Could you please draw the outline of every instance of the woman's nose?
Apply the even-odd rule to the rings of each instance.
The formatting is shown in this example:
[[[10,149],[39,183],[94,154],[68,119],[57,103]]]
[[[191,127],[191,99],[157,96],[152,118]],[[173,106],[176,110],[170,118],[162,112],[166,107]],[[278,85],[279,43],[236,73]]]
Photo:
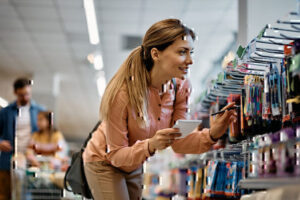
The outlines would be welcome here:
[[[188,65],[189,65],[193,64],[193,60],[191,55],[189,54],[186,59],[187,66]]]

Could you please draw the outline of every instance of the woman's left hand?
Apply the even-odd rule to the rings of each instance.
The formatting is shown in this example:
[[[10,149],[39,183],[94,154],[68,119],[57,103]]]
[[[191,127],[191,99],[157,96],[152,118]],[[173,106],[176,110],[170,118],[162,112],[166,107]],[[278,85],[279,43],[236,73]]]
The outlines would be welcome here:
[[[236,103],[231,103],[223,108],[223,109],[221,110],[226,110],[225,112],[221,114],[218,114],[215,119],[210,122],[210,135],[213,140],[217,140],[218,139],[224,134],[228,127],[231,123],[236,121],[237,119],[237,114],[235,110],[227,110],[225,109],[227,109],[234,106],[235,104]]]

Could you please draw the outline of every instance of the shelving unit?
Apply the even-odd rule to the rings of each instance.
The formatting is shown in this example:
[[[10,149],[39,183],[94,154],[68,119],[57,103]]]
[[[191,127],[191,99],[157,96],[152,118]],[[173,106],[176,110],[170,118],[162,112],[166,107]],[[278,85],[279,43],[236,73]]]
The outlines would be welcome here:
[[[243,189],[269,189],[278,187],[282,186],[299,184],[300,186],[300,177],[285,177],[281,178],[280,177],[276,178],[250,178],[242,180],[239,182],[238,186]]]
[[[271,25],[269,24],[265,26],[258,36],[251,41],[245,48],[240,47],[237,52],[238,58],[233,64],[233,70],[227,70],[226,73],[220,75],[216,81],[211,84],[204,97],[201,102],[203,112],[207,112],[212,102],[219,100],[227,101],[225,100],[230,93],[237,94],[241,93],[240,90],[243,86],[240,82],[246,74],[249,74],[263,77],[266,71],[268,71],[268,65],[274,63],[278,63],[282,64],[284,56],[283,45],[291,46],[290,42],[299,39],[299,15],[294,13],[290,13],[288,18],[284,20],[278,20],[275,24]],[[247,172],[244,172],[244,179],[240,180],[238,186],[240,189],[263,190],[284,186],[300,184],[300,177],[289,175],[285,177],[262,177],[256,178],[248,177]],[[250,164],[250,151],[255,149],[247,144],[251,144],[251,137],[247,138],[249,139],[239,143],[242,147],[240,156],[244,156],[245,167],[245,171],[249,170],[246,163]],[[223,150],[213,151],[205,153],[201,158],[210,159],[208,158],[216,159],[216,154],[221,155],[221,160],[224,156],[224,152],[229,151],[225,149]],[[242,70],[237,71],[237,65],[242,69],[241,63],[248,64],[247,73]],[[290,144],[295,145],[298,141],[295,139],[283,142],[288,145]],[[273,144],[273,147],[277,147],[284,144],[281,142],[276,143],[278,144]],[[230,79],[223,79],[227,76],[230,76]],[[253,65],[256,67],[252,69]]]

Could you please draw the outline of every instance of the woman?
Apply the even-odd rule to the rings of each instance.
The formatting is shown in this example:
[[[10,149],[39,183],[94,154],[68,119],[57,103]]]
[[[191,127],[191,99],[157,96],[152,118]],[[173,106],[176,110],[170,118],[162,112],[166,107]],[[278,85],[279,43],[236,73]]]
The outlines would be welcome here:
[[[145,35],[141,46],[134,49],[117,72],[108,85],[102,98],[100,109],[102,123],[98,128],[89,142],[83,154],[85,174],[94,199],[118,199],[141,199],[142,187],[142,163],[157,150],[161,150],[171,146],[176,153],[201,153],[209,150],[219,137],[223,135],[230,122],[236,119],[233,111],[226,111],[223,116],[218,116],[210,129],[205,129],[201,131],[197,131],[182,139],[176,139],[180,134],[178,129],[171,128],[176,120],[186,118],[187,102],[190,93],[189,82],[184,78],[192,61],[193,42],[195,38],[194,31],[184,26],[178,19],[166,19],[152,25]],[[177,85],[176,100],[172,78],[176,78]]]
[[[32,137],[27,150],[26,154],[29,161],[32,166],[40,167],[40,164],[36,156],[37,155],[52,156],[55,158],[51,160],[51,167],[54,168],[61,167],[63,162],[67,161],[66,155],[67,147],[62,133],[54,129],[52,125],[52,119],[53,113],[49,111],[38,112],[37,120],[38,132],[33,133]]]

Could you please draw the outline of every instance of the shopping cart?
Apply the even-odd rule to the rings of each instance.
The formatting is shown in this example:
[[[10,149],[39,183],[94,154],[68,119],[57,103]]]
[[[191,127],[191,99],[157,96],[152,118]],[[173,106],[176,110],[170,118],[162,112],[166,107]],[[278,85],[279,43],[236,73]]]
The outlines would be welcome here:
[[[53,172],[41,172],[43,171],[36,172],[32,172],[27,170],[26,173],[26,180],[25,178],[26,184],[26,195],[27,199],[36,200],[49,199],[53,200],[57,200],[61,199],[62,195],[62,189],[53,183],[51,179],[51,174],[52,176]]]
[[[47,166],[53,158],[49,157],[45,157],[43,156],[39,157],[39,161],[43,164],[38,168],[28,167],[26,164],[26,158],[21,154],[19,154],[12,159],[12,181],[13,185],[12,192],[12,200],[41,200],[45,199],[50,200],[58,200],[62,199],[63,195],[63,188],[59,186],[58,181],[55,181],[55,173],[61,173],[57,170],[49,169]]]

